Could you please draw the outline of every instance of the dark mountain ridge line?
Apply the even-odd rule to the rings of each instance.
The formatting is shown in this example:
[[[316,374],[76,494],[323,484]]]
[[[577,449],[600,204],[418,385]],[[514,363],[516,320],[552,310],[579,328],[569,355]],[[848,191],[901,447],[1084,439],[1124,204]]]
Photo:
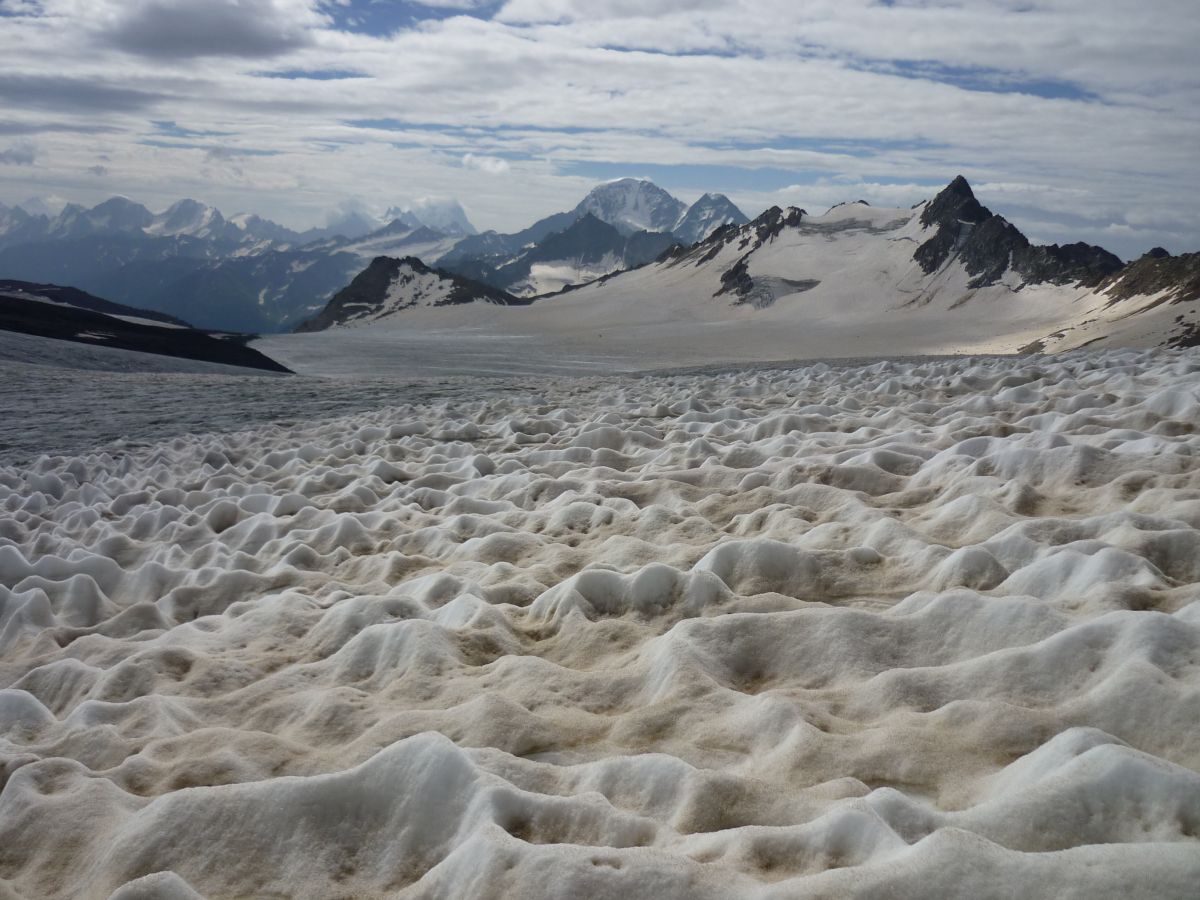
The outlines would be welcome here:
[[[21,293],[45,297],[48,301],[82,309],[87,309],[108,315],[127,316],[174,325],[186,328],[194,328],[191,324],[179,318],[157,311],[143,309],[109,301],[73,287],[53,284],[35,283],[9,279],[0,279],[0,295],[16,293]]]
[[[170,324],[158,325],[140,322],[134,322],[92,309],[51,303],[0,293],[0,330],[88,345],[284,374],[293,374],[291,370],[247,345],[258,335],[209,332]]]

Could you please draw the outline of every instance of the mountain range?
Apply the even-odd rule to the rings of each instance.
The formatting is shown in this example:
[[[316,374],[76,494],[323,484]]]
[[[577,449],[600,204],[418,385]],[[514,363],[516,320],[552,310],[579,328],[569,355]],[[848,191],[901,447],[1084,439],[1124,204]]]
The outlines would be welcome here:
[[[553,215],[516,234],[478,233],[458,202],[423,201],[389,209],[383,224],[352,208],[343,211],[325,227],[299,233],[249,212],[227,217],[214,207],[185,198],[158,214],[124,197],[114,197],[89,209],[72,203],[53,216],[47,209],[0,206],[0,277],[74,286],[131,306],[179,316],[202,328],[258,333],[287,331],[314,315],[377,256],[414,257],[515,296],[530,297],[580,283],[652,260],[674,242],[689,244],[724,224],[746,222],[746,217],[725,197],[707,194],[690,207],[646,180],[625,179],[597,186],[572,211]]]
[[[1128,264],[1100,247],[1087,244],[1036,245],[1013,225],[981,204],[965,179],[958,177],[934,197],[909,209],[875,208],[863,202],[845,203],[815,217],[802,209],[773,207],[748,224],[726,223],[690,247],[674,243],[651,262],[537,299],[530,307],[503,315],[464,308],[451,313],[418,303],[384,304],[383,293],[357,295],[358,315],[369,309],[377,327],[443,327],[486,319],[488,327],[554,333],[621,335],[624,342],[693,343],[696,354],[728,352],[729,335],[762,345],[754,351],[786,358],[814,347],[824,355],[888,355],[945,351],[950,348],[992,352],[1055,350],[1094,345],[1188,346],[1200,343],[1200,253],[1174,256],[1159,248]],[[333,327],[341,324],[334,315],[322,320]],[[587,218],[579,219],[584,228],[596,228]]]

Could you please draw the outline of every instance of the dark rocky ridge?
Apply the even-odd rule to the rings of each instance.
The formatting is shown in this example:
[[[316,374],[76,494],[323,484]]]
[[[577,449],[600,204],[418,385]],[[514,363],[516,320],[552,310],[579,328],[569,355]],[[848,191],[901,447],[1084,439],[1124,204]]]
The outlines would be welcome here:
[[[793,207],[783,209],[774,205],[752,221],[748,227],[749,234],[743,237],[740,249],[745,249],[753,240],[753,249],[757,249],[767,242],[780,234],[784,228],[797,227],[807,214],[806,210]]]
[[[1030,283],[1080,283],[1086,286],[1097,286],[1124,266],[1120,259],[1102,248],[1084,243],[1065,245],[1034,245],[1013,225],[978,202],[965,178],[960,175],[930,202],[921,215],[921,225],[937,229],[934,236],[921,245],[913,255],[927,275],[938,271],[952,258],[959,258],[972,279],[968,284],[972,289],[995,284],[1010,268]]]
[[[738,249],[749,254],[782,232],[783,228],[798,226],[807,212],[802,209],[791,207],[784,209],[774,205],[752,221],[742,226],[731,223],[720,227],[703,240],[690,247],[678,246],[665,251],[659,260],[674,265],[687,262],[698,266],[713,260],[724,246],[740,240]],[[746,261],[744,256],[734,267]]]
[[[713,259],[724,245],[740,238],[738,250],[746,252],[721,276],[721,287],[715,296],[732,293],[736,298],[735,303],[749,303],[762,308],[775,300],[771,292],[763,292],[749,273],[748,260],[753,253],[782,232],[784,228],[799,226],[807,212],[802,209],[791,207],[784,209],[774,205],[747,225],[740,228],[728,226],[713,233],[709,239],[698,245],[696,249],[705,249],[697,261],[698,265]],[[817,282],[804,282],[810,288]]]
[[[429,267],[415,257],[397,258],[378,256],[344,288],[333,297],[319,314],[303,322],[294,329],[296,333],[319,331],[360,317],[366,312],[382,308],[392,283],[399,278],[413,278],[420,275],[434,274],[442,280],[447,290],[446,296],[433,305],[446,306],[480,301],[510,306],[525,305],[532,301],[517,298],[492,286],[437,268]]]
[[[279,373],[291,373],[287,368],[247,345],[254,335],[212,333],[175,325],[132,322],[91,309],[53,304],[0,294],[0,330],[114,349],[132,351]]]

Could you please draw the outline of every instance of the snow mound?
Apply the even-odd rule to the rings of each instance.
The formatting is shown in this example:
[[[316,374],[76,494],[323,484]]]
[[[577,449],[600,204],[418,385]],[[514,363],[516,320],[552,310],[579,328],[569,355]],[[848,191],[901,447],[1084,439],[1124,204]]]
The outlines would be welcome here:
[[[1192,414],[1200,388],[1200,358],[1193,352],[1104,351],[1033,359],[968,358],[582,381],[547,378],[487,395],[432,395],[368,413],[63,457],[0,470],[0,892],[15,897],[184,898],[231,896],[721,898],[998,896],[1193,897],[1200,872],[1200,442]]]

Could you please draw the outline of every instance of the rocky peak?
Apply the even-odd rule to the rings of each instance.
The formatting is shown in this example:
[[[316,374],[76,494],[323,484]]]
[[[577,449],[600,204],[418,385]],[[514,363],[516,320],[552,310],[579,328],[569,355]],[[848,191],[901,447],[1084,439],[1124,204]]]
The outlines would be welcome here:
[[[798,226],[807,214],[806,210],[794,207],[782,208],[778,206],[772,206],[749,224],[757,243],[755,246],[759,246],[782,232],[784,228]]]
[[[958,222],[977,224],[986,220],[993,214],[978,202],[969,184],[963,176],[959,175],[930,202],[923,211],[921,217],[921,224],[927,227],[948,226]]]
[[[968,287],[977,288],[994,284],[1010,269],[1027,282],[1063,284],[1073,282],[1095,285],[1122,268],[1121,260],[1102,248],[1084,244],[1035,246],[1008,221],[980,204],[965,179],[960,174],[922,210],[920,221],[927,229],[936,229],[934,234],[915,250],[914,258],[928,275],[937,271],[954,259],[959,260],[972,278]]]

